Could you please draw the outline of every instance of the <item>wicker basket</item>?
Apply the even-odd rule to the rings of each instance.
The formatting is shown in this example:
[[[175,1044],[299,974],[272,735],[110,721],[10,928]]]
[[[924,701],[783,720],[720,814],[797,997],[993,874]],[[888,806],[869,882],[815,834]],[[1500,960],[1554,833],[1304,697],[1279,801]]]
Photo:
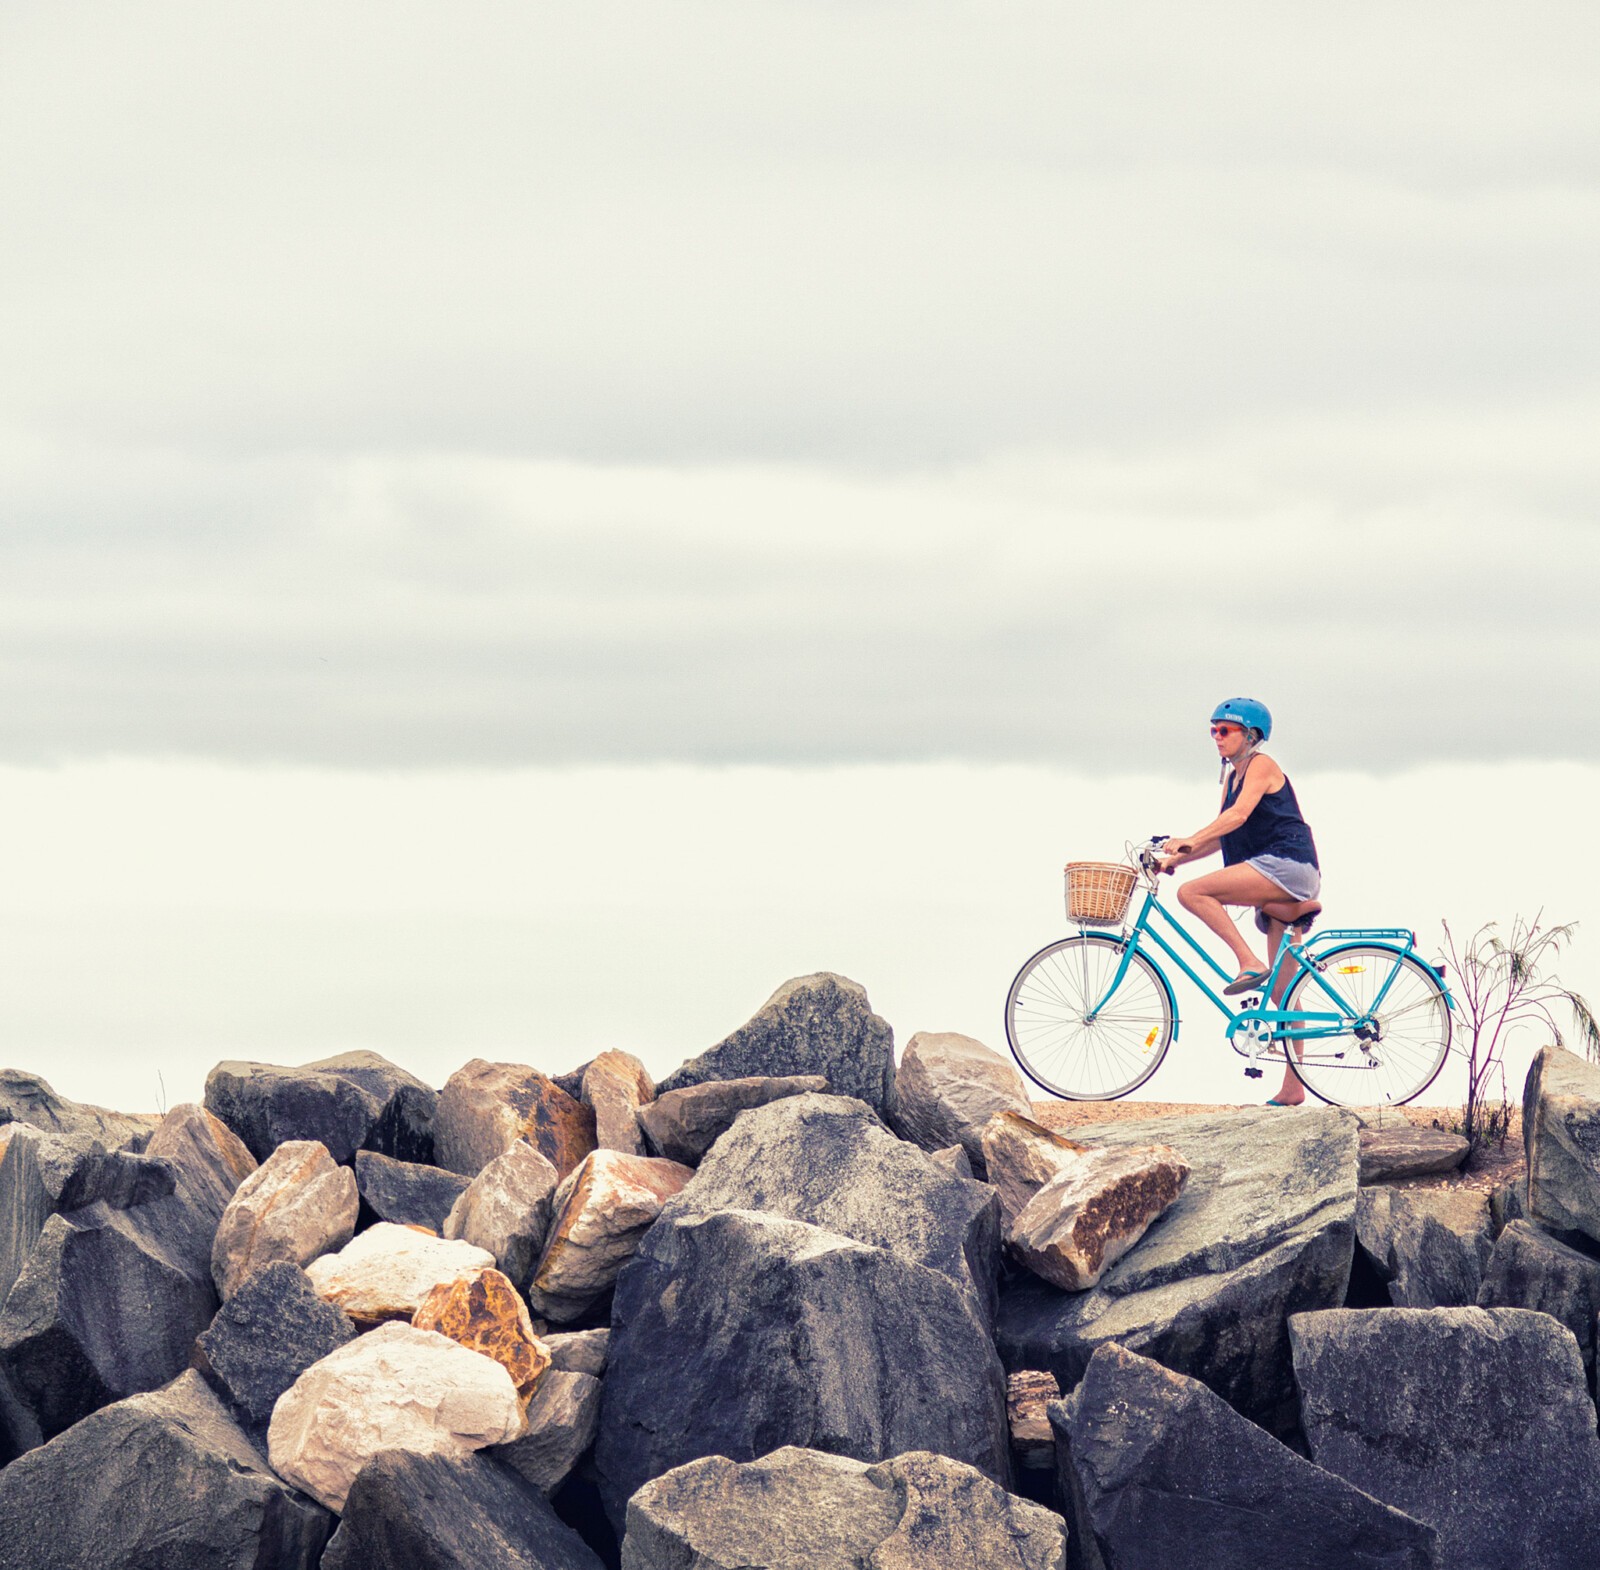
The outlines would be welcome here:
[[[1137,881],[1137,870],[1126,865],[1094,862],[1072,862],[1065,867],[1065,893],[1067,916],[1072,922],[1083,925],[1117,925],[1123,922]]]

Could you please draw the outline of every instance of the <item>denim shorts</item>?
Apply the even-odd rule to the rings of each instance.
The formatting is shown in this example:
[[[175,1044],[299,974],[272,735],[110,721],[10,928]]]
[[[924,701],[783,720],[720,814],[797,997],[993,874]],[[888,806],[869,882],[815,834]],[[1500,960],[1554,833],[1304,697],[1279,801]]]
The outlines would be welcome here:
[[[1246,864],[1263,874],[1296,901],[1314,900],[1320,892],[1321,878],[1319,869],[1312,864],[1270,855],[1261,855],[1250,858]]]

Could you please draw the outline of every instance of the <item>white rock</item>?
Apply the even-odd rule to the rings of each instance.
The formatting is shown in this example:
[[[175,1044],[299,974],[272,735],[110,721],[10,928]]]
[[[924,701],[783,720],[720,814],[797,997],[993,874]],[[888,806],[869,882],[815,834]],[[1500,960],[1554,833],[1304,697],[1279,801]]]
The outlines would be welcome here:
[[[464,1241],[444,1240],[412,1228],[391,1223],[378,1223],[333,1254],[315,1260],[306,1272],[319,1296],[343,1309],[359,1325],[368,1326],[396,1319],[410,1319],[434,1287],[495,1265],[491,1253]]]
[[[1026,1084],[1012,1061],[975,1039],[958,1033],[919,1032],[907,1043],[897,1068],[888,1118],[898,1132],[932,1153],[957,1143],[963,1146],[979,1177],[983,1172],[982,1130],[991,1117],[1006,1110],[1027,1117],[1031,1113]]]
[[[354,1171],[336,1164],[325,1147],[317,1141],[288,1141],[279,1146],[264,1163],[240,1182],[222,1213],[213,1242],[211,1262],[213,1278],[223,1300],[229,1298],[249,1276],[266,1265],[282,1259],[301,1267],[350,1242],[359,1214],[359,1198]]]
[[[391,1322],[350,1342],[308,1368],[276,1403],[268,1431],[269,1460],[275,1472],[335,1512],[342,1511],[347,1494],[362,1466],[382,1449],[460,1455],[521,1437],[526,1423],[511,1377],[501,1364],[442,1335]]]

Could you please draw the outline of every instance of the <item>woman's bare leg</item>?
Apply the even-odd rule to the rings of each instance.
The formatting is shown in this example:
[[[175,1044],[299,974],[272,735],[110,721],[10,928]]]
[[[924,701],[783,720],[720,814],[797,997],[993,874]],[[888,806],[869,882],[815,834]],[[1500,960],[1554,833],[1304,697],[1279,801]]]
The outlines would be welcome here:
[[[1283,899],[1283,890],[1264,875],[1247,865],[1235,865],[1206,874],[1180,886],[1177,897],[1181,906],[1221,939],[1233,953],[1241,973],[1252,970],[1265,972],[1270,966],[1257,959],[1227,910],[1228,906],[1260,907],[1267,902]]]
[[[1302,1104],[1305,1098],[1304,1086],[1289,1066],[1289,1053],[1292,1049],[1298,1058],[1304,1050],[1297,1043],[1283,1042],[1285,1065],[1283,1082],[1273,1098],[1277,1103],[1285,1106]],[[1269,962],[1275,965],[1286,930],[1284,923],[1269,916]],[[1269,1001],[1273,1008],[1279,1007],[1289,984],[1292,965],[1287,967],[1274,981]]]

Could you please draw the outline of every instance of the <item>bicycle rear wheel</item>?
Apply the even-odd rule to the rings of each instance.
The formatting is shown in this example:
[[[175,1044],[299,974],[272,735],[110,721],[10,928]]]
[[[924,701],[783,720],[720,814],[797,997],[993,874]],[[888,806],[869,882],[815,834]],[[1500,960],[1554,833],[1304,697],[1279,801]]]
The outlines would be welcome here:
[[[1363,1039],[1353,1030],[1334,1038],[1283,1044],[1291,1069],[1312,1094],[1333,1105],[1398,1105],[1414,1099],[1433,1081],[1444,1064],[1451,1038],[1451,1010],[1438,975],[1423,962],[1398,950],[1377,944],[1349,943],[1323,952],[1315,958],[1318,972],[1357,1018],[1367,1015],[1388,982],[1388,989],[1370,1028],[1372,1039]],[[1333,1003],[1311,975],[1302,973],[1290,990],[1282,1007],[1287,1014],[1300,1005],[1309,1013],[1328,1012]]]
[[[1090,1010],[1106,995],[1121,961],[1123,944],[1112,937],[1086,934],[1053,943],[1028,960],[1011,984],[1006,1005],[1006,1034],[1012,1053],[1024,1073],[1037,1085],[1056,1096],[1076,1100],[1110,1100],[1128,1094],[1155,1073],[1172,1039],[1174,1015],[1169,990],[1158,969],[1141,953],[1135,951],[1114,996],[1090,1019]]]

